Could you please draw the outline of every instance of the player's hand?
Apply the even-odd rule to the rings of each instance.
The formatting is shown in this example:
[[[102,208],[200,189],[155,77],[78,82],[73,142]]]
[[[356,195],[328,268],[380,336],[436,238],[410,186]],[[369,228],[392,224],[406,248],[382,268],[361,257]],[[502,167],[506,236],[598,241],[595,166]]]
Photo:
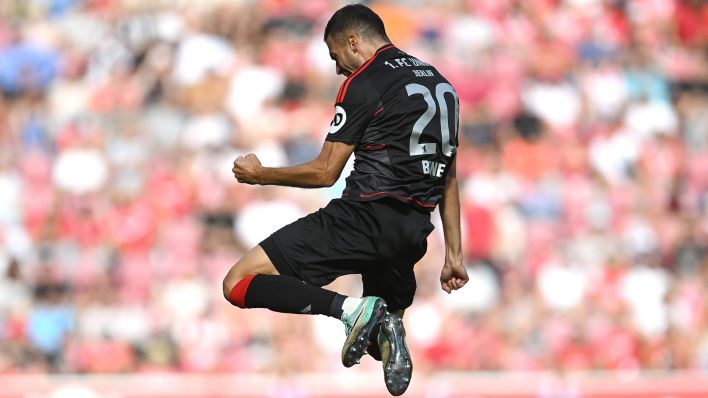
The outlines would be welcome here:
[[[262,166],[256,155],[252,154],[248,154],[244,156],[240,156],[234,161],[232,171],[235,177],[240,183],[253,184],[260,184],[260,173]]]
[[[445,263],[442,269],[440,279],[442,289],[448,294],[455,290],[462,288],[466,284],[469,279],[467,272],[463,264],[461,259],[457,261],[446,259]]]

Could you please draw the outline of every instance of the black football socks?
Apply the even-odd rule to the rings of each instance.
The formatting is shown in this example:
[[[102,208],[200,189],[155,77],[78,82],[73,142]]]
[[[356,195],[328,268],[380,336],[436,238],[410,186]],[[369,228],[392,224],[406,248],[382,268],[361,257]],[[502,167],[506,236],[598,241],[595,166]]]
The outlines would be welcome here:
[[[310,285],[296,278],[283,275],[262,275],[258,274],[243,278],[232,290],[229,296],[230,300],[234,305],[244,308],[266,308],[276,312],[298,314],[321,314],[331,316],[340,319],[342,312],[342,304],[345,297],[334,292],[316,286]]]

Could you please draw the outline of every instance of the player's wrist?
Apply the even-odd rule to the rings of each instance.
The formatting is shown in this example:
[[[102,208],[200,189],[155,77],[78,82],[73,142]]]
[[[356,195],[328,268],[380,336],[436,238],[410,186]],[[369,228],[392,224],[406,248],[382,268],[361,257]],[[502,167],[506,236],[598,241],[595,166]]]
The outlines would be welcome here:
[[[462,262],[463,256],[460,248],[446,248],[446,254],[445,256],[446,262],[450,262],[454,263],[458,262]]]
[[[265,177],[266,172],[266,168],[261,166],[261,167],[256,168],[255,173],[255,180],[258,185],[266,185],[266,175]]]
[[[445,249],[445,257],[447,258],[454,259],[458,259],[456,258],[462,259],[462,248],[456,245],[454,246],[446,246]]]

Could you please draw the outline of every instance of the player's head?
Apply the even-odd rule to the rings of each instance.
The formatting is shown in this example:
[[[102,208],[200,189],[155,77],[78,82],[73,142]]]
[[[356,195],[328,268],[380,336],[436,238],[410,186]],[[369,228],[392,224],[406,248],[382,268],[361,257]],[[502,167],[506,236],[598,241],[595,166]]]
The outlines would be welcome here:
[[[370,58],[378,48],[390,41],[386,34],[383,22],[379,16],[366,6],[359,4],[351,4],[336,11],[327,23],[324,33],[324,39],[329,49],[331,58],[336,62],[336,73],[348,76]]]

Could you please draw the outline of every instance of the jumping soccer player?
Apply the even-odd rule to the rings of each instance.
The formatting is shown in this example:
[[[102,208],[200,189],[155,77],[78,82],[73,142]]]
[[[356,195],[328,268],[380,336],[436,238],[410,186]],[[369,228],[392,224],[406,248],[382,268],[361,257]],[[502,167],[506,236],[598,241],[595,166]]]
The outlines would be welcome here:
[[[400,395],[408,388],[412,373],[412,361],[406,345],[402,318],[403,310],[411,305],[416,287],[413,267],[427,251],[427,237],[433,229],[429,214],[440,202],[446,254],[440,277],[441,288],[448,293],[465,285],[469,278],[462,263],[458,188],[455,163],[459,102],[455,90],[434,67],[396,48],[387,37],[383,23],[379,16],[363,5],[348,5],[335,12],[325,27],[324,38],[338,73],[347,76],[336,97],[334,117],[320,154],[315,160],[293,167],[273,168],[263,167],[255,155],[249,154],[234,161],[233,173],[240,183],[312,188],[330,186],[336,182],[352,152],[356,155],[354,169],[347,179],[342,198],[333,200],[325,207],[278,230],[247,253],[230,269],[223,282],[223,292],[228,301],[240,308],[265,308],[279,312],[298,314],[323,314],[343,320],[347,336],[342,351],[342,362],[347,368],[355,365],[366,352],[383,363],[385,384],[392,395]],[[320,287],[345,274],[362,274],[364,298],[346,297]]]

